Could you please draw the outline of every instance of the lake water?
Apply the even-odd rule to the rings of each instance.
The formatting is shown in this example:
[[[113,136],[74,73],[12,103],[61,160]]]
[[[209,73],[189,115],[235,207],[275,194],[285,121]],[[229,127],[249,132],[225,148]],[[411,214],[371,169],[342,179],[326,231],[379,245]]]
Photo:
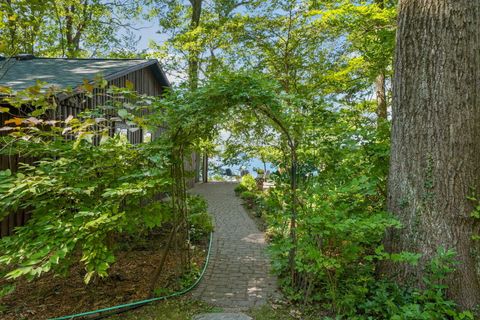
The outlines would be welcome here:
[[[240,175],[240,171],[243,169],[248,171],[252,176],[256,177],[257,173],[253,170],[256,168],[264,169],[264,164],[260,159],[256,158],[249,159],[247,162],[242,163],[242,165],[224,165],[220,158],[216,157],[216,158],[209,159],[209,176],[212,177],[219,174],[221,170],[222,174],[223,177],[225,172],[227,168],[231,170],[233,175]],[[277,169],[270,163],[266,163],[266,170],[272,172]],[[214,170],[213,167],[219,168],[220,170]]]

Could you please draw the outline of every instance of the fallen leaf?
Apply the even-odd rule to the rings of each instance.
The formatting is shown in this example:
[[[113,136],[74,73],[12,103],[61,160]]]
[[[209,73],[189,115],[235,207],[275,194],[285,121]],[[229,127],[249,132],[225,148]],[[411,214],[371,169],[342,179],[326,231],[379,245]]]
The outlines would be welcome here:
[[[25,119],[19,118],[15,118],[17,117],[10,119],[5,121],[4,123],[5,125],[9,124],[13,124],[12,123],[18,126],[22,124],[24,120]]]
[[[0,86],[0,93],[5,94],[10,94],[12,92],[11,88],[3,86]]]

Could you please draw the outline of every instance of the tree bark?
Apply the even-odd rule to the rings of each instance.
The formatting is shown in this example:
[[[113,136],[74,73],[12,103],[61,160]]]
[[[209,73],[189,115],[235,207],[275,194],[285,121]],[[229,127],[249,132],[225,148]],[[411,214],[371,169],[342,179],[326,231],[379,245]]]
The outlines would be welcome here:
[[[382,73],[376,77],[375,83],[375,87],[377,104],[377,109],[376,111],[378,121],[387,120],[387,105],[385,87],[385,75],[386,74]]]
[[[298,286],[298,274],[295,261],[296,259],[298,242],[297,237],[297,208],[298,204],[297,185],[297,168],[298,164],[297,153],[297,145],[293,142],[290,147],[291,159],[290,181],[291,203],[290,231],[290,238],[292,243],[292,247],[289,252],[289,264],[291,276],[292,285],[294,288]]]
[[[202,166],[202,182],[204,183],[208,183],[208,154],[206,153],[205,152],[202,158],[203,165]]]
[[[191,91],[196,90],[198,86],[199,74],[199,58],[200,54],[195,44],[188,54],[188,68],[189,84]],[[190,31],[192,31],[199,27],[200,23],[202,8],[202,0],[190,0],[191,5],[192,9],[192,14],[190,24]]]
[[[478,242],[472,241],[472,235],[479,232],[479,221],[471,217],[473,203],[466,198],[474,191],[480,194],[480,1],[462,0],[400,0],[395,63],[395,75],[393,81],[393,102],[392,141],[388,203],[389,210],[399,218],[403,225],[402,229],[389,231],[385,242],[387,250],[395,252],[405,250],[422,253],[422,263],[434,256],[438,247],[452,248],[456,251],[459,264],[457,269],[446,282],[449,287],[448,294],[464,309],[475,307],[480,301],[480,286],[478,272]],[[409,281],[420,282],[423,273],[421,265],[416,267],[396,265],[385,271],[405,283]]]
[[[378,121],[379,122],[387,120],[387,103],[386,99],[385,80],[385,70],[382,70],[377,76],[375,80],[375,91],[376,95],[377,107],[376,113]],[[383,9],[385,5],[384,0],[375,0],[375,2],[379,7],[379,8]]]

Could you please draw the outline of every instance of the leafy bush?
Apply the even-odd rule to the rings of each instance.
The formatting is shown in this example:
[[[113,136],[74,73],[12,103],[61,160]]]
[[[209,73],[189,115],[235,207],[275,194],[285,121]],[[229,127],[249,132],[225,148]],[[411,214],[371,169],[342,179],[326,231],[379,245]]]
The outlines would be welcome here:
[[[50,271],[66,273],[72,263],[83,263],[86,269],[85,282],[89,282],[94,276],[106,277],[108,268],[115,260],[115,251],[123,235],[140,235],[167,222],[176,223],[181,219],[187,219],[188,215],[179,215],[179,208],[185,208],[185,177],[189,174],[183,171],[183,157],[191,151],[183,144],[192,142],[179,127],[178,114],[164,98],[161,103],[156,97],[140,96],[129,89],[111,87],[106,90],[108,96],[116,98],[95,110],[87,109],[76,117],[70,116],[63,121],[45,121],[41,116],[57,106],[51,89],[44,97],[39,83],[34,88],[30,88],[7,99],[12,107],[23,110],[25,105],[32,106],[31,118],[20,116],[9,121],[16,124],[2,129],[12,134],[0,137],[0,144],[10,148],[0,148],[0,154],[17,154],[37,160],[31,165],[22,165],[15,174],[7,170],[0,174],[0,219],[19,209],[25,209],[32,213],[27,225],[17,228],[14,235],[0,239],[0,262],[7,278],[14,279],[23,276],[30,279]],[[117,113],[110,121],[122,121],[132,127],[156,130],[168,123],[174,134],[165,129],[155,141],[133,145],[123,136],[110,137],[111,122],[107,121],[105,110]],[[198,229],[208,229],[207,219],[202,213],[191,217],[192,223]],[[178,198],[177,205],[156,201],[158,195],[167,193]],[[87,97],[93,97],[93,88],[90,84],[83,89]],[[190,239],[181,239],[186,243]],[[181,123],[186,123],[183,116]]]
[[[256,199],[257,197],[255,193],[250,191],[245,191],[241,193],[240,197],[243,199],[246,206],[251,209],[255,204]]]
[[[446,293],[447,287],[441,283],[454,269],[456,264],[454,251],[439,248],[436,255],[427,265],[423,279],[424,289],[402,287],[392,281],[384,280],[372,282],[368,288],[369,292],[365,301],[360,303],[354,313],[348,315],[348,319],[382,319],[405,320],[410,319],[414,320],[447,319],[475,319],[471,311],[457,312],[457,306],[453,301],[446,299]]]
[[[263,175],[265,174],[265,170],[260,168],[256,168],[255,171],[256,171],[258,175]]]
[[[367,286],[375,277],[375,249],[379,247],[387,228],[398,227],[399,223],[385,211],[385,185],[388,160],[388,136],[381,135],[371,122],[357,111],[343,110],[336,114],[321,112],[318,116],[317,131],[311,132],[308,140],[309,146],[298,151],[296,222],[296,245],[292,241],[290,224],[292,216],[292,193],[287,169],[271,177],[275,180],[275,186],[265,195],[264,206],[265,217],[269,225],[268,231],[274,271],[278,274],[285,293],[291,300],[306,302],[318,302],[336,314],[349,314],[368,293]],[[290,258],[293,247],[295,251],[294,273],[291,269]],[[316,145],[318,149],[312,150],[311,145]],[[315,150],[322,150],[319,154]]]
[[[244,191],[248,191],[248,190],[243,184],[239,184],[234,188],[234,192],[235,192],[237,196],[244,192]]]
[[[256,198],[256,194],[253,192],[249,191],[245,191],[243,192],[242,192],[240,196],[243,200],[252,201]]]
[[[375,265],[368,258],[374,254],[375,247],[379,245],[387,228],[397,226],[396,220],[374,207],[366,198],[375,187],[375,183],[368,179],[362,177],[347,181],[340,188],[318,183],[311,185],[300,194],[300,200],[303,205],[298,214],[297,236],[298,240],[297,255],[295,264],[304,284],[298,289],[288,277],[282,277],[288,269],[288,253],[290,246],[288,235],[289,229],[285,227],[285,212],[289,210],[283,200],[288,195],[279,190],[270,193],[268,203],[275,206],[267,213],[267,219],[276,230],[270,233],[272,238],[271,252],[274,258],[274,267],[284,281],[284,288],[292,300],[323,301],[331,308],[339,312],[352,307],[364,293],[362,288],[373,275]]]
[[[187,202],[189,209],[190,237],[192,241],[198,241],[200,239],[214,230],[211,216],[207,210],[207,205],[206,201],[202,198],[198,196],[189,196]]]
[[[214,181],[219,181],[217,182],[225,181],[225,179],[222,175],[216,174],[213,176],[212,176],[211,180]]]
[[[32,213],[27,225],[17,228],[15,236],[2,238],[0,242],[1,252],[0,263],[11,269],[6,277],[14,279],[23,276],[31,278],[52,270],[58,271],[71,263],[75,252],[81,252],[81,260],[85,265],[87,272],[84,281],[89,282],[94,273],[105,277],[109,265],[115,261],[114,254],[115,244],[113,240],[116,233],[123,232],[138,233],[143,229],[156,227],[172,218],[171,209],[159,202],[146,200],[151,199],[169,184],[166,159],[159,155],[157,145],[137,146],[132,145],[124,138],[118,136],[106,140],[97,146],[85,141],[62,141],[60,145],[54,143],[48,146],[55,150],[56,157],[49,158],[43,157],[35,166],[23,165],[17,173],[3,172],[4,179],[0,181],[1,198],[0,203],[1,218],[18,209],[27,209]],[[31,141],[28,146],[35,147]],[[47,147],[41,142],[43,148]]]
[[[245,174],[241,179],[240,185],[243,186],[244,189],[248,191],[253,192],[257,190],[257,185],[255,180],[253,176],[249,174]]]

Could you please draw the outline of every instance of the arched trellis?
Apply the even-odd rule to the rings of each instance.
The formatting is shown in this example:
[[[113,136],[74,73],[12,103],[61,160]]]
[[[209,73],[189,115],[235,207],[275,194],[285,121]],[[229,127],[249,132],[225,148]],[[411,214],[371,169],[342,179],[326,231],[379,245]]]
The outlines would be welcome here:
[[[281,93],[279,86],[273,81],[263,76],[245,73],[234,74],[223,74],[212,79],[204,86],[193,92],[172,92],[164,99],[158,102],[159,113],[153,113],[147,123],[159,125],[166,127],[159,141],[169,146],[171,158],[171,176],[173,180],[171,194],[171,200],[177,219],[176,224],[172,230],[169,242],[173,241],[174,235],[177,235],[178,243],[188,243],[188,234],[187,179],[188,175],[184,167],[185,158],[191,153],[197,151],[195,142],[204,139],[209,139],[214,137],[217,124],[222,122],[227,115],[234,115],[238,122],[253,114],[258,118],[263,117],[268,125],[275,128],[288,147],[287,153],[290,159],[290,197],[289,202],[291,248],[289,252],[289,267],[293,286],[297,277],[295,266],[295,261],[297,246],[297,237],[296,233],[298,201],[297,190],[297,168],[298,164],[297,151],[299,140],[295,127],[290,124],[284,111],[287,104],[296,102],[294,98]],[[188,255],[185,260],[188,261]]]
[[[77,179],[71,177],[70,170],[63,170],[63,162],[54,162],[60,164],[57,174],[65,179],[59,190],[49,182],[50,170],[27,170],[28,177],[36,181],[40,178],[42,190],[49,190],[40,194],[34,188],[26,188],[24,192],[9,192],[10,189],[24,184],[24,174],[8,177],[14,187],[7,187],[9,198],[1,203],[5,211],[32,204],[37,213],[8,246],[7,255],[19,265],[25,262],[32,266],[24,270],[14,269],[15,278],[25,274],[37,276],[52,267],[42,260],[33,261],[29,257],[39,250],[40,241],[36,241],[38,237],[52,238],[52,248],[41,252],[46,257],[64,245],[63,238],[69,235],[60,223],[54,226],[55,237],[50,237],[53,233],[52,229],[40,229],[44,216],[48,216],[43,210],[45,203],[54,207],[47,212],[56,218],[48,221],[66,221],[76,226],[69,230],[82,230],[81,235],[75,234],[74,240],[62,258],[55,261],[55,267],[68,260],[78,246],[78,239],[92,239],[91,234],[99,235],[100,241],[95,241],[91,247],[81,247],[87,257],[95,257],[84,263],[90,269],[84,281],[89,282],[94,275],[105,276],[109,263],[114,255],[108,232],[115,230],[141,228],[146,226],[142,213],[148,211],[150,218],[154,215],[160,220],[165,218],[173,224],[168,241],[168,245],[157,272],[157,277],[161,272],[168,249],[173,244],[182,253],[183,267],[190,266],[189,215],[186,180],[189,175],[184,166],[185,157],[197,151],[198,141],[207,140],[215,135],[216,126],[226,116],[234,114],[241,123],[253,115],[260,117],[277,130],[287,147],[291,160],[289,210],[290,229],[291,249],[289,253],[293,284],[295,284],[295,257],[297,249],[296,228],[298,199],[296,173],[299,130],[289,118],[293,114],[289,108],[297,102],[293,98],[283,94],[275,82],[260,75],[237,73],[218,76],[193,92],[177,90],[160,99],[139,95],[130,88],[108,88],[108,97],[121,97],[121,103],[115,99],[103,107],[117,111],[114,118],[97,117],[101,110],[87,110],[79,119],[71,119],[57,125],[49,125],[48,130],[39,130],[34,126],[16,126],[16,136],[8,137],[9,143],[18,143],[19,151],[28,147],[28,153],[40,157],[56,153],[60,144],[64,153],[77,162],[79,151],[89,156],[94,149],[103,152],[94,154],[115,155],[117,146],[119,158],[112,158],[125,164],[127,172],[115,170],[114,184],[103,184],[99,187],[106,192],[97,192],[94,197],[90,196],[91,191],[79,194],[78,200],[65,209],[63,200],[52,202],[49,194],[56,191],[61,199],[71,197],[62,190],[75,185]],[[111,122],[123,120],[130,126],[141,127],[150,131],[155,138],[152,143],[133,146],[123,143],[121,137],[108,138]],[[88,219],[76,219],[75,213],[85,209],[88,204],[88,209],[106,222],[92,231]],[[173,220],[169,206],[158,205],[154,200],[160,192],[170,196]],[[96,166],[79,167],[79,173],[98,178]],[[104,143],[91,143],[88,137],[106,136]],[[26,243],[30,244],[26,250],[29,254],[19,255],[17,249]],[[65,139],[65,133],[74,134],[75,140]],[[106,254],[97,259],[96,252],[101,250]],[[128,205],[131,213],[127,215],[123,209]],[[30,232],[32,224],[40,232]],[[106,159],[94,158],[99,164]],[[43,197],[33,202],[39,195]],[[107,168],[116,168],[116,164]]]

